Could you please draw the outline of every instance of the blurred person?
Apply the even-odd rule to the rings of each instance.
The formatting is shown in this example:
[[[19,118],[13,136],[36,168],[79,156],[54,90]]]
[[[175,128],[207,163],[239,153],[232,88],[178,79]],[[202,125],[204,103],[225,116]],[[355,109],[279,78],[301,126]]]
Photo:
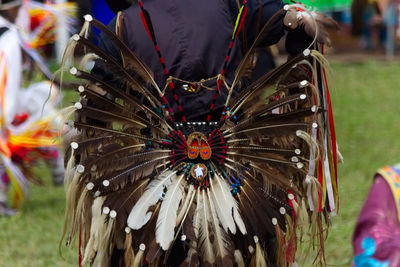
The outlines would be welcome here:
[[[15,210],[8,208],[7,203],[9,187],[12,183],[13,198],[12,199],[14,207],[18,207],[26,194],[28,189],[28,180],[40,182],[33,174],[32,168],[39,158],[44,158],[52,168],[53,182],[59,185],[63,180],[62,155],[57,151],[58,146],[54,139],[58,132],[55,105],[58,98],[56,89],[51,90],[51,82],[43,82],[30,84],[27,88],[23,88],[24,78],[23,80],[24,62],[37,58],[37,54],[25,47],[19,30],[14,24],[19,13],[22,1],[2,0],[0,4],[0,130],[0,163],[1,167],[0,182],[0,215],[15,215]],[[43,62],[37,62],[42,68],[46,68]]]
[[[386,266],[395,267],[400,266],[400,172],[400,165],[387,166],[377,171],[374,181],[357,221],[353,236],[354,261],[353,263],[355,267],[374,266]]]
[[[65,157],[69,159],[65,178],[67,197],[64,234],[69,246],[77,235],[80,240],[80,263],[95,266],[141,266],[145,263],[151,266],[208,266],[282,266],[295,264],[299,227],[306,229],[312,215],[318,242],[323,242],[322,217],[335,214],[337,202],[336,179],[336,148],[330,105],[325,101],[329,98],[321,64],[315,70],[308,60],[310,55],[320,55],[310,51],[315,39],[322,43],[330,43],[324,25],[335,28],[336,24],[319,14],[309,12],[301,5],[284,6],[281,0],[243,1],[209,1],[188,0],[184,2],[174,1],[150,0],[142,2],[109,0],[109,5],[117,15],[107,28],[88,14],[81,34],[73,36],[66,50],[65,62],[74,55],[74,49],[85,48],[88,53],[77,67],[71,67],[70,73],[83,80],[79,86],[80,100],[74,105],[75,113],[74,128],[78,133],[71,141]],[[263,48],[276,43],[287,29],[286,47],[289,53],[289,62],[271,71],[264,61],[259,61],[262,74],[255,80],[248,78],[256,64],[255,47]],[[91,25],[102,30],[98,46],[93,45],[85,36]],[[308,156],[313,162],[316,148],[310,136],[318,135],[326,138],[316,140],[323,156],[317,164],[308,164]],[[86,71],[89,60],[96,60],[91,73]],[[318,78],[319,89],[312,86],[312,77]],[[313,17],[318,23],[320,35],[316,36]],[[278,130],[265,130],[276,124],[283,126]],[[319,191],[319,180],[314,175],[329,189]],[[326,117],[320,116],[319,109],[328,110]],[[315,119],[324,126],[317,130]],[[232,106],[227,104],[232,96]],[[323,243],[317,246],[323,250]]]
[[[360,47],[363,49],[374,49],[378,48],[385,43],[386,39],[386,34],[383,21],[383,13],[378,4],[378,1],[374,0],[354,0],[352,3],[351,14],[352,12],[352,33],[356,36],[360,36]]]

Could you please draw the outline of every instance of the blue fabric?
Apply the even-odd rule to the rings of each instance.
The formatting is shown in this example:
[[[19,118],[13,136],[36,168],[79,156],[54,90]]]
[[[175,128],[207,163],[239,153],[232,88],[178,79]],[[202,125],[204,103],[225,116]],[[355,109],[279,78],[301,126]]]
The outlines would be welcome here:
[[[108,6],[105,1],[106,0],[91,0],[91,5],[92,13],[93,17],[100,21],[104,24],[106,25],[110,23],[110,22],[114,17],[115,15]],[[99,32],[96,28],[96,33],[98,34]]]
[[[386,261],[382,262],[378,260],[373,258],[374,253],[375,255],[376,249],[376,244],[374,239],[370,237],[366,237],[362,242],[362,247],[364,251],[362,254],[355,256],[354,261],[354,265],[357,267],[388,267],[389,265],[389,261]]]

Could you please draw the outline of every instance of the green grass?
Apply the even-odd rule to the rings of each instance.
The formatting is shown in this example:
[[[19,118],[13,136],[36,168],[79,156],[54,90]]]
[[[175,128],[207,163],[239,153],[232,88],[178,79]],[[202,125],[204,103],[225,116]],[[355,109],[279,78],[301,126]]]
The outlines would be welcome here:
[[[337,136],[341,151],[344,157],[344,164],[339,166],[340,191],[340,214],[333,219],[329,237],[326,243],[326,252],[328,264],[336,266],[351,266],[352,250],[351,242],[353,229],[360,210],[369,190],[375,170],[384,165],[400,161],[400,140],[399,136],[400,128],[400,63],[372,62],[348,65],[339,63],[332,64],[333,74],[330,80],[330,84],[336,122]],[[46,170],[42,168],[40,172],[47,184],[43,187],[32,186],[30,198],[19,215],[13,218],[0,218],[0,266],[77,266],[77,249],[62,249],[65,260],[61,259],[58,253],[58,244],[62,230],[64,206],[64,189],[52,186]],[[64,105],[76,100],[70,92],[64,91],[67,95]]]
[[[333,76],[331,80],[331,86],[338,142],[345,161],[339,168],[340,190],[340,206],[339,215],[332,220],[333,224],[327,243],[327,250],[328,264],[344,266],[351,266],[352,248],[351,244],[353,229],[361,208],[366,198],[376,170],[385,165],[400,162],[400,140],[399,136],[400,124],[400,63],[368,62],[362,64],[347,65],[343,64],[333,64]]]

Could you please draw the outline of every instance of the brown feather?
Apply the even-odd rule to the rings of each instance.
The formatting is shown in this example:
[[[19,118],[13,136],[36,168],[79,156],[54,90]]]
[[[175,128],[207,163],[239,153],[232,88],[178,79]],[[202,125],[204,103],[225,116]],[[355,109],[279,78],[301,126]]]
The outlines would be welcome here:
[[[110,38],[113,43],[119,48],[123,56],[125,65],[129,68],[131,68],[145,81],[149,84],[151,84],[155,87],[158,87],[154,80],[154,76],[152,72],[148,66],[135,54],[131,50],[120,37],[119,37],[106,26],[95,18],[92,22],[93,25],[99,29]],[[123,20],[123,15],[118,17]]]

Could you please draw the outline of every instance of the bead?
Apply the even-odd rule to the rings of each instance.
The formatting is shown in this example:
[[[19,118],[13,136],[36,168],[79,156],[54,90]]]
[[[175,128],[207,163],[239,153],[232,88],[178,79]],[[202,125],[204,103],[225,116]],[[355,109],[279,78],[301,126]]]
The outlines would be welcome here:
[[[78,143],[74,142],[70,142],[72,143],[70,144],[72,149],[77,149],[79,147]]]
[[[282,206],[279,210],[279,211],[282,215],[286,214],[286,209],[283,207]]]
[[[300,162],[296,164],[296,165],[298,169],[302,169],[304,166],[304,164]]]
[[[312,112],[316,112],[317,110],[317,106],[313,105],[315,106],[312,106],[311,110]]]
[[[78,110],[82,109],[83,106],[82,105],[80,102],[76,102],[74,105],[77,110],[78,108]]]
[[[81,174],[84,173],[85,169],[86,168],[82,165],[78,165],[76,171],[77,169],[77,172]]]
[[[93,22],[93,17],[89,14],[88,14],[84,16],[85,21],[91,22],[92,20]]]
[[[108,215],[110,212],[110,208],[108,207],[103,207],[103,211],[102,209],[103,214],[104,214]]]
[[[304,86],[308,85],[308,81],[306,80],[304,80],[300,82],[300,86],[302,87],[306,87]]]
[[[93,190],[94,186],[95,185],[91,182],[86,185],[86,189],[90,191]]]
[[[70,70],[70,74],[75,75],[77,74],[77,69],[74,67],[73,66]]]
[[[117,215],[117,212],[114,210],[113,209],[110,213],[110,218],[115,219]]]

